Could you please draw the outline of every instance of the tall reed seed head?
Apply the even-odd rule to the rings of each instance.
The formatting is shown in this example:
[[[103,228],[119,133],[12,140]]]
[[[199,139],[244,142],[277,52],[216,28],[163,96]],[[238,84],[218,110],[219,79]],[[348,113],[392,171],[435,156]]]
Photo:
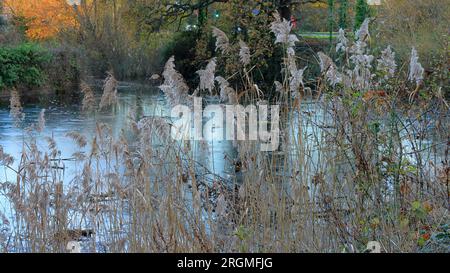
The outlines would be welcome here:
[[[384,74],[384,79],[388,80],[388,79],[393,77],[396,71],[397,65],[395,59],[395,53],[391,48],[389,45],[385,50],[382,51],[382,54],[378,61],[377,69]]]
[[[341,52],[339,51],[347,52],[348,48],[348,42],[349,42],[345,35],[345,31],[341,28],[340,27],[338,36],[337,38],[338,42],[336,46],[336,52]]]
[[[291,92],[296,92],[299,90],[300,86],[304,87],[303,79],[303,75],[304,71],[306,68],[302,69],[299,69],[295,71],[291,72],[292,73],[290,79],[290,88]]]
[[[229,53],[230,49],[230,46],[229,39],[225,33],[221,30],[215,27],[213,27],[213,35],[216,39],[216,51],[222,51],[223,54]]]
[[[0,145],[0,165],[3,166],[9,166],[13,164],[14,162],[14,158],[10,155],[5,152],[4,151],[3,146]]]
[[[202,90],[208,90],[212,96],[215,85],[215,76],[216,62],[216,58],[212,58],[208,63],[205,69],[203,70],[198,70],[197,73],[199,75],[200,79],[199,89]]]
[[[415,48],[412,48],[409,69],[409,75],[408,80],[412,82],[416,82],[418,84],[422,82],[423,80],[424,69],[419,61],[419,58],[417,52]]]
[[[338,70],[335,64],[331,58],[322,52],[318,53],[320,68],[321,68],[321,72],[324,73],[325,77],[329,83],[333,86],[337,84],[342,82],[343,78],[341,74]]]
[[[233,96],[235,93],[234,89],[231,87],[230,86],[229,82],[224,78],[220,76],[218,76],[214,79],[219,83],[220,91],[220,98],[222,102],[230,102],[234,101],[233,98]]]
[[[36,128],[38,132],[42,132],[45,128],[46,121],[45,118],[45,109],[42,109],[39,115],[38,120],[37,128]]]
[[[370,38],[369,28],[370,18],[366,18],[358,30],[356,31],[355,36],[356,36],[358,41],[362,42],[366,42],[371,39]]]
[[[16,122],[20,122],[24,119],[25,115],[23,112],[23,108],[22,108],[20,96],[18,91],[16,90],[18,89],[12,88],[10,94],[10,115],[15,121]]]
[[[94,92],[90,86],[84,81],[81,81],[80,86],[82,94],[83,94],[82,109],[83,112],[91,112],[95,111],[96,107],[96,101]]]
[[[240,40],[239,42],[240,50],[239,54],[240,60],[241,63],[245,66],[249,65],[251,60],[250,48],[248,46],[244,41]]]
[[[189,88],[184,79],[182,75],[175,69],[175,59],[173,55],[166,63],[163,74],[164,80],[163,84],[159,87],[165,95],[169,103],[172,107],[181,104],[190,104],[188,98]]]
[[[117,96],[117,92],[118,82],[115,78],[112,72],[108,71],[107,76],[104,82],[103,89],[103,93],[99,106],[100,110],[107,108],[116,104],[118,99]]]
[[[293,54],[295,43],[299,41],[297,36],[295,34],[291,34],[292,27],[291,22],[287,21],[286,19],[282,19],[278,12],[275,12],[274,15],[275,21],[272,22],[270,26],[271,32],[274,33],[275,37],[276,37],[275,44],[279,43],[284,45],[287,49],[288,54]]]

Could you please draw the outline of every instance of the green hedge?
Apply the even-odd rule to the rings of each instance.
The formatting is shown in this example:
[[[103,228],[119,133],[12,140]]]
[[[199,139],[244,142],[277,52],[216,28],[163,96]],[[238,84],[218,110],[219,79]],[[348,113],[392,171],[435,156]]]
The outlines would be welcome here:
[[[24,43],[17,46],[0,46],[0,89],[10,87],[22,86],[31,87],[41,86],[45,81],[45,76],[43,68],[50,60],[51,56],[46,50],[35,44],[31,43]]]

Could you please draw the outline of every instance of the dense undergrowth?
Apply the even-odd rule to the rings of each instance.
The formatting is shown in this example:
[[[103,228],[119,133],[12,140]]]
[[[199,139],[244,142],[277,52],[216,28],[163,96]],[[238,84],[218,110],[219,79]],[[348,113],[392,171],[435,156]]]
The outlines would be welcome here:
[[[50,60],[50,55],[46,50],[36,44],[28,43],[24,43],[17,46],[4,46],[0,47],[0,89],[14,87],[18,85],[22,85],[28,87],[34,87],[42,85],[45,80],[44,67]]]

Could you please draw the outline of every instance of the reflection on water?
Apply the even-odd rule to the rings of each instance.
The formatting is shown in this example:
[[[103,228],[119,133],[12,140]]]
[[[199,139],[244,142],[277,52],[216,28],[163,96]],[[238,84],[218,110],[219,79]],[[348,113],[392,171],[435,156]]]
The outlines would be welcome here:
[[[113,111],[91,114],[87,115],[81,112],[81,106],[77,104],[61,106],[60,102],[49,100],[45,103],[45,117],[46,121],[45,128],[41,133],[34,132],[37,148],[41,151],[49,151],[46,138],[51,137],[56,143],[57,149],[62,153],[57,157],[63,159],[58,163],[64,170],[60,179],[66,183],[70,183],[82,170],[83,166],[76,161],[70,160],[76,152],[80,152],[76,142],[68,138],[65,134],[75,131],[85,136],[89,145],[82,150],[87,153],[91,150],[89,141],[95,136],[98,122],[110,125],[112,136],[117,140],[122,131],[129,131],[129,117],[130,111],[135,112],[137,118],[154,116],[165,117],[170,116],[170,110],[162,93],[154,87],[141,87],[137,88],[133,87],[119,87],[119,100]],[[7,106],[0,107],[0,144],[3,148],[4,152],[14,157],[15,161],[11,168],[0,168],[0,182],[10,182],[14,184],[17,178],[15,172],[11,169],[17,169],[23,150],[27,150],[25,146],[33,137],[25,130],[38,122],[38,118],[43,106],[36,104],[27,104],[22,106],[25,118],[18,129],[11,117]],[[191,157],[206,170],[204,177],[210,179],[217,175],[230,181],[235,172],[233,162],[235,151],[231,141],[211,141],[204,145],[198,142],[192,147]],[[0,212],[12,220],[13,210],[13,204],[8,201],[5,196],[0,195]],[[100,101],[100,91],[96,101]]]
[[[85,136],[89,141],[95,134],[97,123],[104,123],[111,126],[113,136],[117,139],[123,128],[126,132],[129,127],[129,114],[131,110],[136,112],[137,118],[153,116],[168,117],[170,112],[163,95],[157,88],[131,85],[119,87],[119,100],[113,111],[102,112],[88,115],[81,112],[81,106],[76,104],[62,106],[56,101],[50,99],[46,102],[45,113],[46,122],[44,131],[37,135],[36,140],[38,149],[42,151],[48,151],[47,137],[51,137],[55,140],[58,149],[61,153],[60,158],[65,159],[71,158],[79,149],[75,142],[66,137],[68,132],[76,131]],[[5,153],[12,155],[15,159],[14,168],[16,168],[22,152],[24,144],[31,136],[24,130],[37,123],[39,114],[44,107],[37,104],[27,104],[23,105],[25,117],[19,128],[15,126],[14,121],[10,116],[8,106],[0,107],[0,144],[3,148]],[[206,150],[201,144],[194,147],[193,158],[210,172],[223,177],[229,177],[234,171],[231,158],[235,155],[231,141],[210,141]],[[75,173],[80,166],[76,166],[75,162],[68,160],[64,162],[64,181],[73,179]],[[0,181],[15,181],[15,175],[13,171],[6,168],[0,172]],[[90,147],[85,147],[83,151],[89,151]]]
[[[48,144],[45,138],[52,137],[56,142],[58,148],[61,152],[61,158],[71,158],[79,149],[74,141],[69,140],[65,135],[69,132],[76,131],[86,136],[88,140],[94,136],[97,123],[104,123],[111,126],[113,136],[117,138],[123,128],[127,131],[130,110],[136,111],[136,117],[144,117],[155,116],[166,117],[170,116],[170,110],[162,93],[155,87],[133,84],[119,86],[119,100],[113,111],[109,111],[86,115],[82,113],[80,105],[76,104],[62,106],[57,100],[47,99],[44,106],[36,104],[28,104],[24,105],[25,118],[20,127],[16,127],[7,106],[0,106],[0,144],[5,152],[13,156],[16,160],[15,167],[21,154],[25,140],[30,137],[24,129],[35,124],[42,109],[46,109],[45,113],[46,125],[44,130],[37,138],[37,145],[40,150],[47,150]],[[303,168],[314,174],[322,161],[319,144],[324,141],[322,128],[329,126],[330,119],[324,114],[324,108],[312,101],[303,101],[300,112],[296,111],[291,114],[291,125],[282,133],[280,143],[282,148],[280,163],[286,160],[285,155],[289,157],[288,162],[302,162]],[[222,140],[213,140],[208,142],[207,149],[202,144],[197,142],[193,149],[193,159],[211,172],[224,178],[231,177],[234,173],[233,161],[236,155],[232,141]],[[64,161],[65,175],[64,179],[72,179],[74,170],[71,161]],[[14,180],[14,173],[10,170],[0,171],[0,181],[9,181]],[[217,125],[212,132],[206,132],[205,139],[219,139],[215,135],[225,129]],[[310,150],[306,151],[299,151],[298,142],[312,143]],[[295,172],[299,166],[288,166],[283,170],[287,172]],[[406,138],[403,141],[406,149],[411,149],[410,144]],[[425,139],[420,145],[426,147],[431,144]],[[300,153],[308,159],[306,161],[299,158]],[[219,103],[213,99],[208,103]],[[277,156],[276,151],[272,156]],[[208,118],[204,118],[205,123]]]
[[[98,122],[110,125],[113,138],[118,138],[122,130],[129,131],[129,112],[135,112],[138,118],[151,116],[168,117],[170,110],[162,93],[154,87],[133,87],[119,87],[119,100],[113,111],[99,113],[88,115],[82,113],[78,104],[61,106],[58,102],[49,100],[45,105],[31,104],[24,105],[25,118],[20,129],[16,127],[7,107],[0,105],[0,144],[5,152],[17,159],[12,168],[17,168],[20,157],[30,136],[25,129],[37,123],[39,114],[45,107],[46,125],[44,131],[36,134],[37,148],[42,151],[48,151],[48,144],[45,138],[52,137],[61,153],[57,158],[70,159],[79,149],[75,142],[65,135],[75,130],[90,140],[96,133]],[[293,183],[298,180],[314,183],[314,176],[328,180],[345,181],[347,175],[352,175],[351,164],[352,160],[345,158],[340,162],[334,149],[338,146],[330,142],[337,141],[329,136],[336,136],[336,125],[327,113],[326,105],[307,100],[302,102],[299,111],[290,111],[288,121],[283,121],[279,152],[270,152],[251,160],[257,161],[254,166],[261,166],[259,160],[267,160],[273,175],[282,178],[273,181],[281,181],[288,194],[295,191],[291,188],[301,183]],[[245,167],[237,167],[249,161],[244,152],[240,151],[242,162],[237,162],[237,153],[232,141],[222,140],[217,136],[224,128],[216,125],[204,138],[216,140],[209,141],[206,150],[199,141],[194,143],[191,155],[195,162],[206,168],[208,176],[217,175],[230,181],[241,180],[255,182],[251,172],[246,173]],[[77,166],[76,161],[62,160],[64,169],[63,176],[59,181],[70,182],[83,166]],[[416,150],[422,151],[424,164],[430,160],[431,153],[425,154],[434,141],[420,138],[414,145]],[[402,143],[405,157],[415,163],[414,150],[406,132],[402,130]],[[16,182],[16,174],[8,168],[0,168],[0,182]],[[7,215],[12,204],[3,201],[0,194],[0,211]],[[170,169],[173,163],[165,162],[164,168]],[[308,194],[312,195],[316,192],[314,184]],[[219,103],[209,97],[208,103]],[[87,223],[86,228],[92,228],[92,223]],[[260,168],[253,168],[253,172],[259,172]],[[91,147],[85,147],[83,151],[89,151]],[[340,177],[326,177],[334,174]],[[320,172],[330,170],[329,174]],[[433,162],[440,162],[435,157]],[[186,196],[187,202],[192,201]],[[203,123],[209,119],[204,118]],[[379,146],[380,152],[383,146]],[[172,169],[167,173],[173,173]]]

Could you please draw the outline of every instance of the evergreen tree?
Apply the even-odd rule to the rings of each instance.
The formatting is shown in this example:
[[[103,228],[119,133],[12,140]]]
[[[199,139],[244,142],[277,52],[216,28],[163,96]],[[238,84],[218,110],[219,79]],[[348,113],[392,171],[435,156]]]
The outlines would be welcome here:
[[[367,0],[357,0],[355,10],[355,20],[354,29],[358,29],[364,21],[365,19],[369,17],[370,13],[370,8],[367,2]]]
[[[348,26],[348,0],[340,0],[339,11],[338,9],[339,17],[339,27],[343,29],[346,29]]]

